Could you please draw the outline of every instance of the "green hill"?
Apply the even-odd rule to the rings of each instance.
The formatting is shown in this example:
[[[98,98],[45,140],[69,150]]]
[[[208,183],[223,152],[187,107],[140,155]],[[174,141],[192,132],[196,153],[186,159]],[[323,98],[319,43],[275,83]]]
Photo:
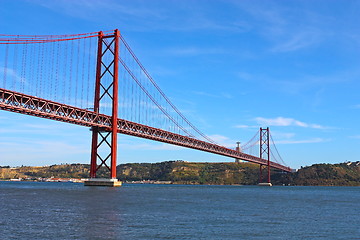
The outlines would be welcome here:
[[[127,181],[152,180],[167,181],[172,181],[173,183],[184,184],[216,184],[220,185],[245,184],[256,184],[258,176],[258,166],[250,163],[193,163],[181,161],[168,161],[170,162],[153,163],[125,164],[118,166],[118,178]]]
[[[169,161],[157,163],[136,163],[122,164],[117,166],[117,175],[120,180],[129,182],[136,181],[150,180],[155,181],[170,181],[175,184],[205,184],[228,185],[240,184],[243,185],[256,185],[259,180],[259,166],[251,163],[193,163],[182,161]],[[275,170],[271,170],[271,182],[275,185],[289,185],[316,186],[320,185],[333,186],[360,186],[360,162],[352,163],[328,164],[317,164],[299,169],[296,173],[282,173]],[[52,177],[61,178],[88,178],[90,166],[87,164],[65,164],[40,167],[20,167],[16,168],[0,167],[0,179],[21,178],[48,178]],[[97,173],[98,177],[107,177],[108,174],[105,168],[101,168]]]
[[[283,175],[276,179],[275,183],[281,183],[294,185],[307,186],[360,186],[360,161],[351,163],[351,162],[336,164],[315,164],[311,166],[302,168],[296,172],[291,174]]]

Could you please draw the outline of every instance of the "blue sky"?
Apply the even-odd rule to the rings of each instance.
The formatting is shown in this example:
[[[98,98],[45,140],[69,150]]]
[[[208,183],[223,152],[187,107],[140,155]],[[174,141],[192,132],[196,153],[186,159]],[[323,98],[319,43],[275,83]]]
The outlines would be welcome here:
[[[305,1],[239,1],[235,0],[221,1],[169,1],[161,0],[143,1],[79,0],[27,1],[0,0],[0,28],[2,34],[67,34],[91,32],[118,28],[148,71],[177,107],[203,132],[222,144],[231,148],[236,141],[246,142],[255,134],[259,127],[269,127],[284,161],[293,168],[319,163],[334,163],[360,160],[360,131],[358,124],[360,113],[360,30],[358,26],[360,19],[360,1],[325,0]],[[64,163],[89,163],[90,153],[90,132],[87,128],[0,111],[0,165],[46,165]],[[119,135],[118,163],[133,162],[155,162],[180,159],[190,161],[234,161],[228,158],[141,139]]]

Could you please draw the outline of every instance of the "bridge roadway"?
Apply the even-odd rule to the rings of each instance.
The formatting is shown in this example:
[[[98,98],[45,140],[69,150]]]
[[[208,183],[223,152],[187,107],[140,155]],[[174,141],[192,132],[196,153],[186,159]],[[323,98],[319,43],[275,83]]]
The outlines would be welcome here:
[[[104,131],[111,131],[111,116],[106,115],[83,109],[51,101],[28,95],[0,88],[0,110],[5,110],[33,116],[85,126],[93,128],[99,128]],[[251,155],[240,152],[221,146],[189,137],[163,130],[118,118],[117,125],[118,133],[120,133],[143,138],[199,150],[246,161],[263,165],[267,165],[267,160]],[[292,168],[270,161],[270,167],[291,173]]]

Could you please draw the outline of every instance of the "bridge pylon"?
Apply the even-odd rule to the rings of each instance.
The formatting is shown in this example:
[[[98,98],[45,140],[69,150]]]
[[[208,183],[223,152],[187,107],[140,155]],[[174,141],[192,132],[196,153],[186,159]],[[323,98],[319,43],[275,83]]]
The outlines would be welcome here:
[[[107,105],[111,101],[111,126],[108,128],[91,127],[92,134],[91,158],[90,175],[90,180],[84,183],[88,186],[121,186],[121,182],[118,181],[116,177],[117,140],[118,105],[118,75],[119,53],[119,41],[120,35],[119,30],[115,29],[113,34],[108,34],[104,35],[103,32],[99,32],[98,41],[96,75],[94,105],[94,112],[101,113],[102,105]],[[96,178],[97,172],[102,167],[106,167],[110,173],[109,179],[100,179]]]
[[[240,145],[241,143],[240,142],[236,142],[237,145],[235,149],[237,152],[241,152],[241,148]],[[240,163],[241,159],[237,158],[235,160],[236,163]]]
[[[269,127],[265,128],[260,128],[260,158],[263,159],[267,160],[267,165],[260,164],[259,181],[259,185],[267,186],[271,186],[270,171],[270,136]],[[267,168],[267,182],[263,182],[263,169],[266,168]]]

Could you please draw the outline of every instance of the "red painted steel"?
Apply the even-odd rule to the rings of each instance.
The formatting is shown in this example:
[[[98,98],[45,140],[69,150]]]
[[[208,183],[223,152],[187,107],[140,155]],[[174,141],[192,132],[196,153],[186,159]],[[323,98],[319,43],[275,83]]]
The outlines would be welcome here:
[[[97,128],[101,131],[106,131],[108,132],[112,130],[112,117],[95,112],[47,100],[0,88],[0,109],[34,116],[44,118],[95,128]],[[254,156],[211,143],[159,129],[117,118],[117,132],[120,133],[162,142],[199,150],[246,161],[258,164],[269,165],[273,168],[288,172],[293,170],[286,166]]]
[[[100,103],[106,95],[111,98],[112,109],[111,124],[110,130],[104,131],[105,130],[97,127],[92,127],[92,143],[91,164],[90,175],[92,178],[96,177],[96,173],[99,168],[104,165],[110,172],[110,178],[115,179],[116,177],[117,142],[117,132],[118,108],[118,70],[119,48],[119,41],[120,35],[118,30],[115,30],[112,35],[104,35],[103,32],[99,32],[98,37],[97,67],[96,70],[95,94],[94,101],[94,112],[100,113]],[[110,153],[102,157],[98,150],[101,147],[109,148]],[[112,80],[108,85],[104,86],[105,82],[101,80],[106,77],[110,77]],[[109,63],[105,62],[104,58],[108,56],[113,60]],[[103,94],[100,94],[102,87],[104,90]],[[100,165],[97,165],[97,160],[100,160]],[[110,162],[110,168],[107,163],[108,159]],[[110,43],[109,43],[104,39],[110,39]],[[109,90],[112,86],[112,92]],[[99,137],[100,136],[101,140],[99,143]],[[109,142],[108,138],[112,139]]]
[[[102,42],[103,32],[100,31],[98,34],[98,44],[97,55],[96,76],[95,84],[94,105],[94,112],[99,113],[100,99],[100,88],[101,72],[101,68],[102,46]],[[97,165],[97,160],[98,156],[97,152],[98,146],[98,142],[99,128],[97,127],[93,127],[91,128],[92,132],[92,139],[91,160],[90,175],[91,179],[96,177]]]
[[[267,160],[267,182],[270,183],[270,166],[271,168],[270,159],[270,132],[268,127],[266,128],[260,128],[260,158],[263,159],[264,159],[264,153]],[[263,165],[261,163],[260,166],[260,174],[259,181],[262,182],[262,169]]]
[[[269,184],[271,182],[270,175],[271,177],[270,172],[270,140],[269,133],[270,135],[269,128],[268,126],[266,130],[267,134],[267,140],[268,156],[268,165],[267,170],[268,182]]]
[[[113,73],[113,80],[112,111],[112,131],[111,152],[111,177],[112,179],[116,179],[116,170],[117,148],[117,131],[118,109],[118,66],[119,60],[118,62],[119,56],[119,41],[120,35],[119,30],[116,29],[114,32],[114,61],[113,66],[114,64]]]
[[[68,41],[82,39],[96,37],[98,36],[99,32],[94,32],[90,33],[77,34],[63,35],[10,35],[0,34],[0,44],[23,44],[44,43],[55,42]],[[112,36],[114,31],[103,31],[105,32],[100,32],[105,36]]]

